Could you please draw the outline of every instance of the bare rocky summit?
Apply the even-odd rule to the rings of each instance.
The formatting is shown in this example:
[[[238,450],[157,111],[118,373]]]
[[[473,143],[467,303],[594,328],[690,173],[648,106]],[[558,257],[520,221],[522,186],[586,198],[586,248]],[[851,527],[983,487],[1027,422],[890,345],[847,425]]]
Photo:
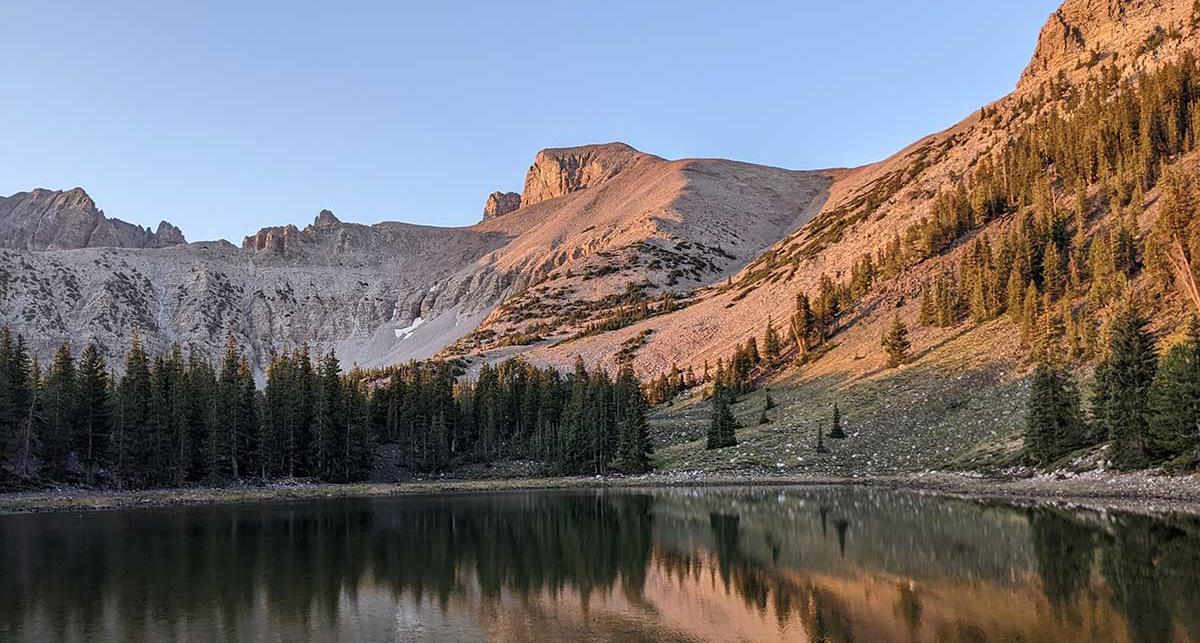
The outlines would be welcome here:
[[[620,142],[568,148],[547,149],[539,152],[527,174],[521,201],[524,206],[530,206],[586,188],[597,185],[610,179],[628,167],[650,156]]]
[[[86,192],[79,187],[66,191],[56,191],[40,189],[0,198],[0,247],[27,250],[70,250],[92,247],[154,248],[181,244],[185,242],[182,231],[164,220],[155,231],[119,220],[106,217]]]

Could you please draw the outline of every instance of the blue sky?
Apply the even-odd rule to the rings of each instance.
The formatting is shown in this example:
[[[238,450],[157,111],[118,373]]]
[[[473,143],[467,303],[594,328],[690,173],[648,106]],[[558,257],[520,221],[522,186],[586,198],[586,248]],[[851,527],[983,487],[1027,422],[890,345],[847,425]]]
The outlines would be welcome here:
[[[324,207],[351,221],[401,220],[438,225],[467,225],[479,219],[485,196],[494,189],[520,191],[525,170],[539,148],[618,140],[667,158],[715,156],[798,169],[859,165],[885,157],[921,136],[942,129],[1011,89],[1032,52],[1038,30],[1058,3],[1050,0],[990,3],[957,0],[809,2],[303,2],[38,2],[17,0],[0,5],[0,195],[41,187],[63,189],[82,185],[109,215],[148,225],[165,218],[181,226],[190,240],[224,237],[235,241],[265,225],[308,221]]]

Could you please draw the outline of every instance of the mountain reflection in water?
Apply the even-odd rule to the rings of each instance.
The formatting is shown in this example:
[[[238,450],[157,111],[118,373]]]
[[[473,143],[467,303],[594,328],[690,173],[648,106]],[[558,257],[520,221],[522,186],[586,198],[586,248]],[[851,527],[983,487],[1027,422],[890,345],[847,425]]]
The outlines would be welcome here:
[[[1019,508],[888,491],[848,488],[733,488],[477,494],[0,517],[0,640],[35,641],[351,641],[475,640],[514,641],[1200,641],[1200,520],[1193,516],[1151,517],[1122,513]]]

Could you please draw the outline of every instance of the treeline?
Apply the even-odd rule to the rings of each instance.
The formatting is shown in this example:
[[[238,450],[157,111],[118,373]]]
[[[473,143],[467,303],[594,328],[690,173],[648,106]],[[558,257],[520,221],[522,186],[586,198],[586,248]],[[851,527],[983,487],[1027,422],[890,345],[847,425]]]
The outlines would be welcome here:
[[[1084,448],[1110,442],[1108,458],[1114,467],[1129,471],[1163,463],[1178,469],[1193,468],[1200,460],[1200,319],[1193,316],[1182,339],[1172,344],[1161,357],[1157,352],[1153,336],[1147,331],[1146,320],[1131,302],[1120,306],[1110,322],[1106,350],[1095,373],[1088,413],[1084,413],[1079,384],[1054,349],[1053,338],[1048,341],[1034,375],[1027,408],[1025,455],[1039,467],[1050,468]]]
[[[614,380],[601,366],[589,371],[578,358],[572,372],[564,376],[552,367],[538,368],[517,358],[495,365],[483,364],[477,378],[457,381],[448,365],[432,362],[416,363],[375,372],[367,376],[377,385],[371,397],[373,424],[378,427],[379,442],[398,444],[406,468],[422,471],[439,471],[456,464],[521,459],[544,461],[556,472],[570,474],[641,473],[650,469],[652,452],[645,415],[648,405],[644,390],[630,365],[622,365]]]
[[[313,360],[305,348],[281,357],[271,365],[267,387],[258,391],[248,360],[231,337],[217,365],[176,345],[152,360],[135,332],[120,375],[113,374],[96,344],[88,345],[76,359],[68,343],[61,344],[47,370],[30,358],[23,339],[5,328],[0,331],[0,458],[20,478],[45,482],[65,482],[135,488],[289,477],[308,477],[337,482],[364,479],[371,465],[373,436],[366,391],[362,383],[340,373],[340,365],[333,351]]]
[[[453,365],[437,362],[415,362],[387,370],[343,372],[334,351],[314,356],[306,346],[278,356],[267,367],[265,387],[258,389],[248,360],[231,336],[217,365],[177,346],[151,359],[135,332],[119,376],[113,373],[96,344],[89,345],[76,357],[65,342],[46,369],[32,359],[22,337],[0,328],[0,469],[28,482],[55,482],[136,488],[295,478],[342,482],[366,479],[372,468],[379,444],[396,444],[404,467],[414,471],[442,471],[464,464],[522,457],[543,460],[562,473],[644,472],[650,468],[651,449],[645,419],[646,397],[632,369],[625,366],[614,380],[600,367],[590,372],[580,363],[568,377],[512,359],[496,367],[485,365],[476,380],[461,379]]]

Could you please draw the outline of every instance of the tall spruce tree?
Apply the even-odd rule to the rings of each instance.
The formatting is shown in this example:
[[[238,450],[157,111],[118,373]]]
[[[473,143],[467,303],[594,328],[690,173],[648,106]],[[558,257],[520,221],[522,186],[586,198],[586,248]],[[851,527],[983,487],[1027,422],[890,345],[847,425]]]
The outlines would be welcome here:
[[[647,403],[641,386],[631,365],[626,364],[620,370],[614,389],[614,394],[617,413],[617,426],[618,440],[616,464],[617,468],[626,473],[643,473],[651,469],[651,448],[645,414]]]
[[[1149,391],[1155,374],[1156,360],[1153,338],[1147,330],[1145,320],[1131,302],[1125,302],[1113,316],[1109,333],[1109,349],[1105,362],[1098,371],[1094,415],[1105,429],[1112,444],[1111,458],[1114,466],[1121,469],[1136,469],[1148,465],[1149,427]]]
[[[736,422],[730,409],[732,394],[719,380],[714,386],[712,398],[712,415],[706,441],[706,449],[712,449],[722,448],[736,445]]]
[[[41,456],[48,476],[55,480],[65,480],[68,475],[70,456],[76,441],[74,434],[80,421],[81,409],[79,405],[75,362],[69,342],[63,342],[57,349],[45,378],[42,398],[43,410],[43,419],[41,441]]]
[[[6,325],[0,331],[0,467],[7,460],[13,461],[18,470],[24,469],[23,463],[15,462],[22,450],[22,438],[30,404],[33,394],[30,378],[30,365],[23,338],[12,334]]]
[[[153,482],[145,465],[153,459],[154,443],[153,416],[153,393],[149,360],[138,332],[134,331],[126,357],[124,373],[119,380],[116,389],[117,406],[113,438],[110,444],[110,463],[119,486],[136,488],[148,486]]]
[[[313,473],[324,480],[333,480],[338,473],[339,458],[338,449],[342,432],[345,428],[345,408],[343,402],[343,391],[340,376],[340,365],[335,354],[332,350],[321,359],[316,377],[314,413],[311,438],[312,450],[311,456]]]
[[[1183,455],[1198,456],[1197,450],[1200,446],[1200,319],[1193,315],[1189,323],[1186,335],[1182,341],[1172,345],[1159,363],[1157,372],[1150,390],[1148,403],[1150,412],[1148,454],[1153,461],[1164,461]]]
[[[1027,408],[1024,449],[1029,459],[1039,466],[1047,466],[1087,442],[1087,433],[1080,409],[1080,398],[1077,387],[1071,377],[1051,361],[1043,361],[1038,364],[1033,377]]]
[[[95,484],[101,468],[109,450],[112,422],[112,402],[110,394],[110,382],[104,357],[95,343],[90,343],[81,353],[78,372],[78,421],[73,448],[78,453],[85,481],[89,484]]]

